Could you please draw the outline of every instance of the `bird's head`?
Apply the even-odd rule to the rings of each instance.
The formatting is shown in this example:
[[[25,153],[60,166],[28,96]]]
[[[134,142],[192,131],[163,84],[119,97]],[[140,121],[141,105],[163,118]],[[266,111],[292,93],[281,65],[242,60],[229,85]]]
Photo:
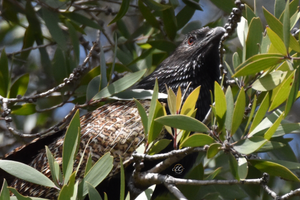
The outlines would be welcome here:
[[[190,32],[182,42],[171,55],[160,64],[154,72],[142,80],[136,87],[142,89],[153,89],[156,78],[159,84],[159,92],[166,92],[165,84],[176,92],[179,86],[184,92],[189,84],[190,84],[186,93],[186,96],[201,84],[201,89],[198,101],[196,105],[197,109],[198,109],[197,118],[201,120],[203,119],[209,108],[211,102],[210,91],[213,91],[214,82],[218,81],[220,73],[219,68],[220,61],[218,48],[220,43],[221,38],[225,32],[224,27],[218,27],[211,29],[207,27]]]

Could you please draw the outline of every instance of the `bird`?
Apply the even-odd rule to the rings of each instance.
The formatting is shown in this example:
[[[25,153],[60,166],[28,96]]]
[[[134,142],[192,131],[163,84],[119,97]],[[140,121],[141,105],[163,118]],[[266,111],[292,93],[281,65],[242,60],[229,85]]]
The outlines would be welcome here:
[[[166,85],[175,92],[179,87],[186,93],[185,98],[197,87],[201,85],[201,91],[195,107],[197,108],[196,119],[203,120],[209,109],[212,101],[210,93],[214,91],[214,83],[219,80],[220,75],[219,68],[220,61],[219,52],[219,47],[221,39],[226,30],[222,27],[211,28],[207,27],[203,27],[189,33],[172,54],[167,58],[149,75],[132,87],[138,89],[153,89],[156,79],[158,82],[159,92],[166,93]],[[79,151],[75,159],[74,170],[77,166],[80,158],[82,154],[90,155],[94,163],[103,155],[108,151],[113,157],[113,168],[112,170],[102,185],[102,192],[114,184],[108,182],[114,179],[119,172],[121,155],[126,171],[132,170],[131,156],[140,145],[146,141],[142,123],[138,110],[134,101],[118,100],[114,102],[106,104],[80,117],[81,134]],[[19,179],[15,179],[9,184],[19,192],[24,195],[53,199],[57,199],[58,190],[35,185]],[[17,158],[17,152],[10,154],[4,159],[11,159],[20,160],[39,170],[48,177],[51,178],[51,174],[47,160],[45,149],[41,149],[33,158]],[[58,163],[61,164],[63,142],[65,136],[63,131],[52,136],[48,139],[41,139],[43,145],[47,145]],[[150,106],[150,100],[140,100],[141,103],[147,111]],[[38,139],[27,146],[28,149],[38,146]],[[84,175],[84,169],[80,169],[76,178],[81,179]],[[162,173],[170,174],[176,176],[169,168]],[[186,161],[184,168],[190,168],[191,163]],[[84,156],[83,163],[87,161],[87,156]],[[113,192],[119,199],[118,192]],[[109,198],[113,199],[108,193]],[[164,137],[168,137],[166,133]],[[23,152],[23,156],[27,154]]]

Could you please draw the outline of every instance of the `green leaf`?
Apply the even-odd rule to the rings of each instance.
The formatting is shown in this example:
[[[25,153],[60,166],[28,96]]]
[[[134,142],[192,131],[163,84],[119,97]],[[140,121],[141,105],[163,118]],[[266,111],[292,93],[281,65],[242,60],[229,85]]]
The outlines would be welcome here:
[[[233,112],[233,118],[234,120],[232,122],[231,135],[232,135],[236,132],[240,125],[242,121],[244,116],[245,106],[245,95],[244,88],[242,88],[241,87],[240,92],[237,98]]]
[[[76,30],[75,29],[73,25],[68,21],[66,19],[65,23],[68,28],[68,32],[70,37],[73,49],[75,61],[76,66],[78,65],[80,58],[80,45]]]
[[[7,160],[0,160],[0,168],[10,174],[14,176],[29,182],[44,186],[53,188],[57,188],[53,182],[43,174],[35,169],[25,164],[19,162]]]
[[[160,11],[167,10],[165,9],[171,8],[171,5],[166,5],[155,2],[157,1],[151,0],[143,0],[143,1],[151,10]]]
[[[144,134],[147,135],[148,133],[148,119],[147,114],[143,106],[138,100],[134,99],[136,103],[139,113],[139,114],[141,118],[144,129]]]
[[[230,132],[232,127],[233,114],[234,106],[234,102],[231,88],[230,85],[227,89],[225,94],[227,107],[225,122],[225,127],[228,132]]]
[[[23,95],[26,93],[29,81],[29,74],[27,73],[25,74],[24,74],[20,76],[13,82],[11,87],[10,89],[9,96],[10,98],[15,97],[18,95],[24,96]]]
[[[97,100],[99,99],[108,97],[116,93],[123,91],[128,88],[132,86],[134,84],[145,74],[146,70],[147,69],[136,72],[128,74],[116,81],[104,88],[93,97],[92,100]]]
[[[155,143],[152,147],[148,153],[149,155],[153,155],[158,153],[164,149],[170,144],[171,140],[165,139],[161,139],[156,142]]]
[[[263,9],[264,15],[267,21],[267,23],[272,30],[280,37],[282,41],[284,41],[283,36],[283,26],[281,22],[277,19],[268,11],[263,7]],[[294,50],[298,52],[300,52],[300,47],[296,39],[289,33],[290,35],[289,47]]]
[[[123,164],[122,157],[120,157],[120,200],[124,200],[125,198],[125,174]]]
[[[228,159],[230,167],[231,172],[234,177],[236,180],[240,180],[239,174],[238,171],[238,163],[236,159],[232,154],[228,154],[229,159],[228,157]]]
[[[292,170],[299,170],[300,168],[300,163],[296,162],[293,162],[281,160],[267,160],[265,159],[263,160],[279,164],[280,165],[284,166],[289,169]]]
[[[32,198],[26,197],[22,195],[19,193],[18,192],[15,188],[9,187],[10,192],[13,193],[16,198],[12,197],[14,196],[10,197],[11,200],[44,200],[41,198],[34,198],[34,197]]]
[[[88,189],[88,193],[89,199],[98,200],[102,200],[102,199],[99,193],[98,192],[90,183],[86,182],[87,187]]]
[[[259,17],[253,17],[249,25],[248,33],[246,41],[246,59],[250,58],[250,57],[258,54],[260,46],[262,40],[262,36],[263,28],[261,21]]]
[[[34,31],[33,29],[32,31],[32,26],[28,26],[24,34],[22,50],[24,49],[31,48],[33,45],[35,40]],[[21,59],[26,60],[27,60],[27,59],[31,52],[31,50],[26,50],[28,51],[22,51],[21,54]]]
[[[0,200],[9,200],[10,198],[10,193],[8,188],[7,188],[8,186],[6,181],[4,178],[3,183],[0,194]]]
[[[213,158],[221,149],[222,145],[219,143],[215,143],[211,144],[207,151],[207,154],[206,155],[208,159]]]
[[[36,111],[36,105],[32,103],[25,103],[21,105],[17,105],[12,107],[12,112],[10,113],[17,115],[30,115],[35,113]]]
[[[148,41],[148,45],[149,44],[153,47],[160,50],[165,51],[169,53],[173,52],[176,48],[177,47],[176,44],[175,44],[172,42],[164,40],[156,40],[154,41]]]
[[[281,14],[284,10],[285,5],[285,1],[281,0],[275,0],[274,9],[275,17],[279,19],[279,18]]]
[[[267,142],[258,150],[256,151],[259,152],[263,152],[272,151],[276,149],[282,148],[283,147],[287,145],[283,144],[285,143],[273,141],[269,141]]]
[[[280,63],[283,61],[283,56],[279,54],[277,56],[263,57],[265,58],[256,59],[255,61],[249,62],[250,59],[255,57],[256,58],[261,57],[259,56],[263,54],[258,54],[260,55],[256,55],[250,58],[245,62],[240,65],[236,71],[238,71],[232,76],[234,77],[250,75],[257,73],[270,67]],[[245,64],[246,63],[248,64]]]
[[[176,35],[177,29],[177,23],[173,7],[168,9],[162,11],[162,19],[164,24],[164,28],[168,37],[171,41],[173,41]]]
[[[6,97],[8,93],[8,91],[10,84],[10,75],[8,67],[8,59],[5,50],[3,49],[1,53],[0,62],[0,95],[4,97]]]
[[[152,122],[153,124],[155,109],[156,111],[156,107],[158,96],[158,82],[159,81],[155,80],[155,85],[154,85],[152,98],[150,104],[149,112],[148,117],[148,127],[147,125],[148,129],[147,132],[148,134],[150,129]],[[148,136],[149,138],[149,135]]]
[[[299,89],[300,80],[299,76],[300,78],[300,74],[299,67],[296,71],[295,75],[295,79],[293,83],[292,87],[289,93],[285,107],[285,112],[287,116],[289,112],[297,98],[297,94]]]
[[[192,135],[184,140],[180,145],[180,149],[184,147],[197,147],[207,145],[209,145],[216,141],[211,137],[206,134],[200,133],[196,133]]]
[[[68,184],[64,184],[59,194],[58,199],[58,200],[62,200],[69,199],[73,196],[75,195],[76,197],[76,194],[74,194],[75,187],[74,189],[75,183],[75,178],[76,174],[77,173],[73,172],[70,177],[69,179],[69,183]]]
[[[283,38],[284,44],[286,48],[286,52],[290,51],[289,50],[290,34],[290,16],[289,5],[289,1],[286,2],[285,11],[283,17]]]
[[[273,137],[277,137],[282,136],[286,134],[294,132],[299,133],[300,131],[300,124],[298,123],[288,123],[284,124],[280,124],[279,127],[278,127],[273,135]]]
[[[152,121],[150,126],[148,125],[149,130],[148,139],[148,143],[150,143],[156,139],[159,135],[160,134],[163,127],[163,125],[162,124],[155,121],[155,120],[153,121]],[[156,99],[155,109],[154,111],[152,120],[162,116],[164,116],[165,113],[164,108],[161,103],[157,100]],[[150,118],[148,119],[151,120]],[[149,115],[150,116],[150,112]]]
[[[98,24],[96,23],[92,20],[80,14],[79,13],[66,11],[67,12],[60,12],[62,15],[83,25],[88,26],[92,28],[98,29],[100,30],[103,28]]]
[[[64,34],[62,30],[59,26],[58,24],[60,21],[57,13],[55,13],[43,7],[41,8],[42,12],[42,16],[49,31],[52,37],[57,43],[60,48],[64,51],[66,51],[68,46],[67,45],[66,39]]]
[[[188,6],[197,10],[203,11],[203,10],[198,2],[196,2],[192,0],[182,0],[182,2]]]
[[[274,123],[268,130],[264,135],[264,138],[268,140],[270,140],[273,135],[281,122],[285,114],[284,113],[283,111],[282,113]]]
[[[176,111],[176,96],[174,92],[170,87],[168,91],[167,89],[168,94],[167,103],[170,113],[171,114],[177,114]]]
[[[142,0],[139,0],[138,3],[139,8],[141,12],[141,13],[145,19],[151,26],[156,28],[159,29],[160,29],[160,27],[159,22],[158,22],[153,14],[152,12],[151,14],[151,10],[147,8],[144,4]]]
[[[115,17],[108,25],[110,25],[115,22],[119,20],[125,15],[128,10],[130,3],[130,1],[122,1],[119,12],[117,14]]]
[[[90,170],[92,166],[92,161],[93,163],[91,156],[91,154],[89,154],[85,168],[85,176],[89,170]]]
[[[99,75],[95,77],[89,82],[89,83],[86,90],[86,100],[89,101],[99,92],[101,85],[101,77],[103,76]]]
[[[110,172],[113,167],[113,157],[109,154],[111,153],[107,152],[97,161],[85,176],[82,180],[79,185],[79,194],[83,196],[85,196],[88,192],[88,187],[86,183],[86,182],[90,183],[93,187],[95,187],[105,179]]]
[[[176,128],[183,130],[198,132],[205,132],[205,133],[210,131],[208,127],[206,125],[199,121],[194,118],[184,115],[178,114],[180,115],[169,115],[160,117],[154,120],[157,122],[171,127]]]
[[[189,6],[186,6],[184,7],[180,10],[176,16],[177,25],[177,29],[179,30],[185,26],[191,19],[195,12],[195,8],[193,8]]]
[[[263,160],[255,160],[250,159],[249,161],[254,167],[263,172],[267,172],[269,175],[273,176],[277,176],[282,178],[286,180],[299,182],[300,181],[297,176],[293,173],[287,168],[286,167],[281,165],[274,162]]]
[[[70,123],[65,135],[62,156],[62,167],[64,178],[64,184],[67,184],[72,173],[73,169],[74,159],[76,155],[77,151],[79,147],[80,133],[80,123],[79,110],[77,110]]]
[[[287,51],[285,45],[285,44],[282,40],[273,30],[268,27],[266,29],[270,40],[273,45],[277,50],[279,52],[283,55],[287,55]]]
[[[214,93],[215,99],[215,107],[216,115],[220,130],[223,128],[226,118],[226,112],[227,108],[226,103],[226,99],[223,91],[220,85],[215,81]]]
[[[68,77],[68,71],[65,57],[64,53],[61,48],[57,48],[55,52],[54,57],[52,63],[53,61],[53,67],[52,69],[53,75],[56,81],[56,83],[61,83],[65,77]]]
[[[240,153],[247,155],[252,153],[260,149],[267,141],[265,138],[256,136],[253,136],[253,137],[245,139],[240,140],[235,144],[233,148]]]
[[[253,101],[251,110],[247,123],[245,127],[245,132],[243,133],[245,133],[249,125],[252,120],[253,115],[256,109],[257,96],[255,94]]]
[[[271,104],[269,108],[269,112],[270,111],[276,108],[281,105],[284,101],[286,101],[292,88],[295,77],[295,74],[296,70],[294,70],[290,75],[279,87],[279,88],[275,94],[273,93],[274,96],[271,98],[273,99]]]
[[[249,131],[250,133],[249,137],[250,135],[251,137],[251,133],[254,129],[261,121],[264,117],[269,107],[270,103],[270,98],[269,93],[267,93],[264,98],[256,113],[252,122],[252,124]]]
[[[53,181],[56,185],[56,186],[60,187],[59,186],[58,184],[60,180],[59,179],[59,175],[58,177],[59,172],[55,171],[57,170],[55,167],[54,163],[55,161],[53,156],[51,152],[48,147],[48,146],[45,147],[46,150],[46,154],[50,169],[51,173],[51,176]]]
[[[268,91],[273,89],[284,81],[285,76],[286,78],[287,72],[285,71],[276,70],[278,71],[274,71],[268,74],[267,74],[261,78],[257,79],[252,85],[252,88],[259,91]]]
[[[246,178],[248,174],[248,166],[247,159],[243,157],[239,157],[237,163],[238,161],[238,176],[240,179],[241,180],[247,179]]]
[[[198,87],[192,91],[186,99],[184,103],[180,112],[180,114],[187,115],[192,112],[194,111],[196,103],[198,99],[200,91],[201,86]]]
[[[234,1],[230,0],[221,0],[223,1],[217,0],[212,0],[210,1],[214,4],[220,9],[224,11],[229,14],[231,11],[233,7],[235,7]]]

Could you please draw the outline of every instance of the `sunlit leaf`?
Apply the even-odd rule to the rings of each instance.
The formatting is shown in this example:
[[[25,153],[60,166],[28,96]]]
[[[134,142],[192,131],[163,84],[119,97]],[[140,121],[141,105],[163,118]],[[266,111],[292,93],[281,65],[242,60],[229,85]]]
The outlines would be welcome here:
[[[28,84],[29,82],[29,74],[27,73],[25,74],[24,74],[17,78],[12,84],[11,89],[10,87],[9,97],[17,97],[15,96],[20,95],[22,96],[26,93]]]
[[[282,178],[286,180],[294,181],[298,182],[300,181],[297,176],[293,173],[287,168],[286,167],[281,165],[274,162],[263,160],[250,159],[249,162],[256,168],[263,172],[267,172],[269,175],[273,176],[277,176]]]
[[[148,119],[147,114],[143,106],[139,101],[135,99],[135,102],[137,106],[139,114],[141,117],[142,122],[144,129],[144,134],[148,134]]]
[[[216,82],[215,83],[214,91],[215,103],[215,107],[216,115],[220,130],[221,129],[222,129],[224,125],[226,117],[226,112],[227,108],[226,103],[226,99],[223,91],[220,85]]]
[[[261,43],[262,37],[263,27],[260,18],[256,17],[254,17],[250,22],[248,31],[248,35],[246,41],[246,59],[249,58],[254,55],[258,54],[260,46],[258,45]]]
[[[268,91],[273,89],[284,81],[284,79],[286,76],[287,72],[278,70],[267,74],[261,78],[257,79],[252,85],[252,88],[259,91]]]
[[[209,145],[215,141],[214,139],[206,134],[198,133],[196,133],[187,138],[180,144],[180,148],[187,147],[196,147],[200,146]]]
[[[281,121],[283,118],[285,114],[283,113],[285,112],[283,112],[274,123],[268,130],[265,134],[264,137],[265,139],[270,140],[273,135],[281,122]]]
[[[149,155],[153,155],[158,153],[165,148],[170,144],[171,140],[165,139],[161,139],[157,141],[152,147],[148,153]]]
[[[245,106],[246,102],[245,101],[245,93],[243,88],[241,88],[240,92],[237,98],[233,112],[233,118],[234,120],[232,122],[231,135],[233,135],[237,130],[242,121],[244,116]]]
[[[192,91],[186,99],[182,107],[180,114],[187,115],[192,111],[194,110],[195,106],[199,96],[201,86],[198,87]]]
[[[207,151],[207,158],[212,158],[221,150],[220,147],[223,146],[219,143],[214,143],[212,144],[211,144]]]
[[[253,136],[253,137],[245,139],[243,139],[239,141],[235,144],[233,148],[240,153],[247,155],[252,153],[256,151],[264,145],[267,141],[265,138],[256,136]]]
[[[12,112],[10,113],[17,115],[30,115],[35,113],[36,111],[36,105],[32,103],[25,103],[21,105],[17,105],[13,107],[12,108]]]
[[[284,44],[286,48],[287,52],[289,48],[290,34],[290,14],[289,5],[289,1],[286,2],[285,11],[283,17],[283,38]]]
[[[241,180],[245,179],[247,177],[248,173],[248,166],[247,159],[243,157],[239,157],[237,163],[238,161],[238,175]]]
[[[279,52],[284,55],[288,54],[287,53],[284,42],[282,40],[273,30],[268,27],[266,29],[270,40],[273,45],[277,50]]]
[[[227,89],[225,94],[227,107],[225,122],[225,126],[226,130],[230,132],[231,131],[233,118],[231,117],[233,117],[234,103],[231,87],[229,86]]]

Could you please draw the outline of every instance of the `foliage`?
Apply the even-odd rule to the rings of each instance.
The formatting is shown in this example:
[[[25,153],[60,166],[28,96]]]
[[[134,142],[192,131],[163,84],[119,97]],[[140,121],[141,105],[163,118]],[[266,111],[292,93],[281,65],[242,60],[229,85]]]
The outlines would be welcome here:
[[[156,99],[166,96],[158,93],[157,83],[151,94],[128,89],[144,76],[148,74],[175,49],[182,33],[199,28],[199,24],[190,21],[196,10],[203,10],[197,0],[169,1],[166,5],[152,0],[139,0],[135,6],[132,1],[122,1],[116,12],[111,9],[115,4],[102,1],[37,1],[15,1],[3,0],[2,20],[0,24],[0,44],[6,47],[21,41],[22,51],[9,53],[3,48],[0,59],[0,97],[2,117],[11,133],[19,134],[16,129],[26,130],[25,120],[33,116],[36,120],[35,126],[42,133],[47,120],[61,107],[69,103],[89,110],[94,105],[99,106],[116,99],[129,97],[138,99],[151,98],[151,103],[148,115],[139,101],[135,100],[140,114],[147,140],[144,151],[150,155],[157,154],[169,144],[170,140],[158,140],[159,134],[164,127],[171,136],[174,149],[203,146],[207,147],[206,153],[199,153],[197,162],[186,178],[205,180],[242,180],[262,177],[262,173],[266,172],[272,177],[269,185],[280,185],[279,177],[287,182],[285,187],[277,187],[279,196],[297,188],[293,182],[299,182],[298,149],[292,149],[286,134],[300,132],[299,123],[287,121],[287,117],[299,95],[299,66],[300,48],[299,35],[292,35],[291,31],[299,19],[298,1],[275,0],[274,14],[263,7],[263,15],[267,24],[265,30],[263,21],[256,13],[257,9],[246,5],[242,19],[237,28],[237,35],[233,35],[230,39],[238,38],[242,47],[233,52],[226,46],[225,63],[229,73],[224,75],[233,80],[229,86],[227,82],[215,83],[214,95],[215,99],[208,121],[202,122],[195,119],[195,104],[201,88],[196,88],[183,103],[181,88],[177,91],[167,90],[168,115],[164,105]],[[47,146],[46,151],[51,173],[51,180],[36,170],[21,163],[0,159],[0,168],[18,177],[33,183],[55,188],[59,193],[59,199],[83,199],[87,194],[92,199],[102,199],[95,188],[109,173],[112,168],[112,157],[107,153],[93,165],[88,161],[84,166],[86,173],[82,180],[75,179],[78,170],[73,167],[80,137],[80,126],[78,110],[74,115],[68,127],[63,148],[63,164],[61,169]],[[247,199],[265,199],[259,186],[240,185],[228,186],[191,186],[188,191],[184,187],[180,189],[188,199]],[[12,199],[26,199],[4,181],[1,192],[0,199],[9,199],[9,191],[16,195]],[[90,46],[83,37],[90,31],[98,34],[98,47]],[[228,15],[234,5],[232,0],[227,0],[223,3],[211,1]],[[9,45],[4,38],[15,33],[17,29],[22,29],[24,35],[14,38]],[[48,123],[51,131],[57,128],[65,128],[65,124],[53,125],[58,122],[52,119]],[[226,22],[224,17],[206,25],[212,27],[221,26]],[[124,193],[124,181],[122,181],[121,199],[130,197]],[[94,54],[81,55],[94,47]],[[24,136],[33,137],[43,134],[29,134],[24,131]],[[123,168],[120,179],[124,180]],[[33,59],[37,54],[40,61]],[[107,45],[100,45],[107,40]],[[37,48],[40,53],[33,53]]]

